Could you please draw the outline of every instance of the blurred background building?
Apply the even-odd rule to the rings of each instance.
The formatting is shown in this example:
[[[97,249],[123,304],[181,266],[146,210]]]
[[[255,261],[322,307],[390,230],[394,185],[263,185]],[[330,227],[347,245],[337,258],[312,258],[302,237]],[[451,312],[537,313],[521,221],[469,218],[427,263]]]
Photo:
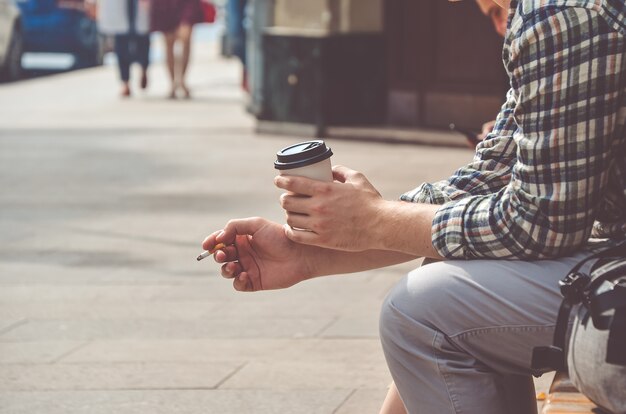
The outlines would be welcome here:
[[[282,131],[287,126],[308,127],[312,134],[322,136],[333,126],[446,129],[451,124],[479,131],[481,125],[495,116],[503,100],[507,87],[507,78],[501,62],[501,40],[475,2],[451,2],[439,0],[213,0],[218,9],[218,26],[224,28],[221,51],[224,56],[235,56],[242,61],[242,86],[251,96],[246,108],[259,120],[260,130]],[[73,56],[73,67],[86,67],[101,64],[110,44],[98,32],[93,11],[85,0],[0,0],[4,28],[0,33],[0,68],[5,78],[19,77],[20,54],[31,52],[62,52]],[[7,12],[11,1],[19,7],[20,17]]]
[[[252,93],[252,111],[264,125],[291,123],[315,126],[316,133],[322,135],[328,126],[372,126],[447,129],[451,123],[478,131],[482,123],[493,118],[501,105],[507,88],[507,79],[501,60],[502,41],[474,2],[451,3],[437,0],[248,0],[250,14],[247,35],[250,46],[248,71]]]

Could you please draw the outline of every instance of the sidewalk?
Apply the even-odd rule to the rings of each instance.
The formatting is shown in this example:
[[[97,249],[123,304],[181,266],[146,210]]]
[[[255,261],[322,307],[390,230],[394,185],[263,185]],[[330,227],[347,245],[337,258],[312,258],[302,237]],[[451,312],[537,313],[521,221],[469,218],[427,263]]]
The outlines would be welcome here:
[[[243,97],[238,88],[240,68],[235,61],[219,60],[212,45],[197,42],[189,80],[195,97],[189,101],[168,101],[164,66],[153,65],[149,92],[129,100],[119,100],[115,68],[105,67],[0,86],[0,318],[0,413],[92,414],[107,413],[287,413],[354,414],[377,412],[390,380],[378,340],[377,321],[379,305],[390,287],[415,263],[373,272],[314,280],[283,291],[244,294],[235,292],[212,261],[195,262],[203,237],[233,217],[257,215],[280,221],[283,217],[272,182],[274,153],[280,148],[308,137],[255,136],[253,120],[244,112]],[[441,178],[472,156],[468,150],[330,140],[335,162],[363,171],[388,199],[425,181]],[[394,167],[401,156],[403,161],[402,171]]]

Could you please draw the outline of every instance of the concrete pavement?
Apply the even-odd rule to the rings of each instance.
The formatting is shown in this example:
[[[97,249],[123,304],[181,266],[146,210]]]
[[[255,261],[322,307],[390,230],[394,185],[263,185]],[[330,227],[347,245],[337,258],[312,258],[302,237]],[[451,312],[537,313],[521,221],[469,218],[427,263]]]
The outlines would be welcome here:
[[[283,214],[277,202],[279,191],[272,186],[274,153],[280,148],[308,137],[255,136],[252,119],[244,112],[244,97],[238,88],[240,68],[237,62],[219,59],[212,44],[197,42],[189,80],[195,97],[188,101],[168,101],[164,66],[152,66],[150,90],[129,100],[119,100],[115,69],[105,67],[0,86],[0,359],[0,413],[143,413],[301,413],[340,414],[377,412],[390,379],[378,341],[377,309],[388,290],[414,263],[378,271],[309,281],[285,291],[245,294],[234,292],[211,259],[195,262],[203,237],[233,217],[256,215],[282,221]],[[442,177],[472,156],[469,150],[354,142],[328,141],[335,153],[334,162],[363,171],[388,199],[422,182]]]

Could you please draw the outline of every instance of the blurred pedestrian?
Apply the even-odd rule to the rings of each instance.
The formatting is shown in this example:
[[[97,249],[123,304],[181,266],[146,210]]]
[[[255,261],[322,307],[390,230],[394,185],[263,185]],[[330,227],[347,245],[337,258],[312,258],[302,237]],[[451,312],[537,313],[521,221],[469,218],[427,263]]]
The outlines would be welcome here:
[[[150,42],[149,31],[150,5],[149,0],[99,0],[97,13],[99,29],[103,34],[114,35],[114,50],[117,58],[122,85],[121,96],[126,97],[131,96],[130,79],[130,69],[133,62],[139,63],[142,70],[140,85],[141,89],[146,89],[148,82],[148,73]]]
[[[245,22],[246,18],[246,14],[247,0],[228,0],[227,5],[226,22],[227,31],[233,55],[234,54],[241,61],[243,69],[242,72],[241,85],[243,90],[247,92],[249,91],[246,55],[246,26]]]
[[[192,28],[194,24],[202,22],[204,17],[200,0],[152,0],[151,15],[151,27],[153,31],[163,32],[165,38],[167,66],[171,81],[171,86],[169,98],[175,99],[179,89],[185,98],[190,98],[190,91],[185,81],[185,77],[190,59]],[[180,49],[176,54],[176,45],[179,45]]]

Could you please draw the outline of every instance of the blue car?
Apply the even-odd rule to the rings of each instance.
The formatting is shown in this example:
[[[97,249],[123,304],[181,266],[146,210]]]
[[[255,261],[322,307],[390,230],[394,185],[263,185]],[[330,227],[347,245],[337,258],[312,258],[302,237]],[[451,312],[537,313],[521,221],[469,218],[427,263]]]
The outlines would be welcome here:
[[[94,66],[102,64],[103,50],[103,41],[98,33],[97,24],[89,10],[85,0],[16,0],[21,11],[23,42],[23,52],[69,53],[75,56],[75,66],[82,67]]]

